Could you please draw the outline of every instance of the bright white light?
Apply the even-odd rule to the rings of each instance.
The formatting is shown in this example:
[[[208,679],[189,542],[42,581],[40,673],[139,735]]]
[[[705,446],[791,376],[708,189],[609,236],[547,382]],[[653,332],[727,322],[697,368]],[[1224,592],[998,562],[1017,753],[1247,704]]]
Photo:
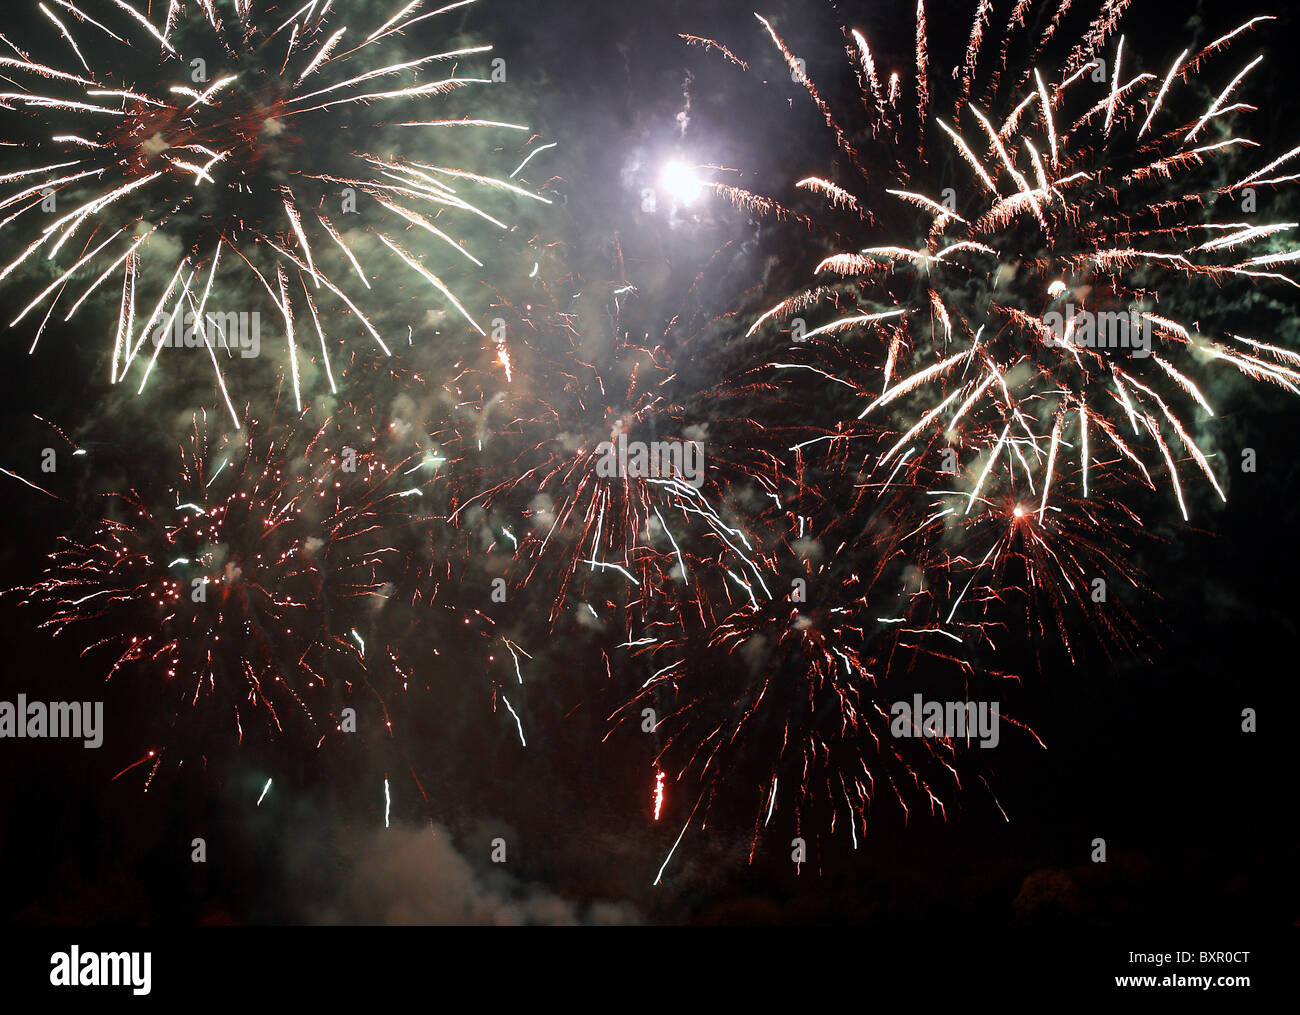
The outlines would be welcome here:
[[[662,187],[677,203],[688,205],[698,198],[704,186],[692,168],[680,162],[674,161],[666,164],[661,173],[660,183]]]

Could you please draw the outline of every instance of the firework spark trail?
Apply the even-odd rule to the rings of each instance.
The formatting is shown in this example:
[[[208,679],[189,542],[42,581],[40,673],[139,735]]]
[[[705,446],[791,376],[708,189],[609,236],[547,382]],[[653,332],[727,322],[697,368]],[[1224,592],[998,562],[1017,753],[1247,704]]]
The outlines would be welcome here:
[[[521,746],[525,747],[527,746],[521,721],[518,715],[508,699],[502,696],[502,700],[510,714],[515,721],[518,730]]]
[[[22,476],[7,469],[0,467],[0,472],[9,477],[19,481],[30,488],[54,499],[59,499],[56,495],[32,482]]]
[[[355,26],[340,24],[346,4],[305,4],[286,15],[282,3],[238,3],[229,11],[200,0],[176,0],[160,27],[153,10],[116,0],[97,21],[72,4],[59,4],[97,35],[98,44],[85,60],[66,26],[42,3],[39,7],[78,60],[74,70],[43,62],[11,44],[15,56],[0,57],[0,68],[22,90],[0,93],[0,103],[28,119],[31,129],[11,143],[12,159],[29,163],[0,177],[15,190],[0,194],[0,209],[13,209],[0,227],[24,247],[0,268],[2,280],[39,257],[50,262],[56,277],[14,321],[15,326],[39,304],[65,305],[73,280],[88,271],[99,275],[66,312],[68,318],[117,271],[123,280],[110,381],[123,382],[148,338],[156,344],[139,381],[142,392],[168,333],[153,327],[165,317],[169,327],[192,296],[182,277],[209,275],[196,315],[202,323],[215,282],[220,302],[229,302],[227,275],[245,266],[261,282],[288,329],[305,301],[319,339],[320,367],[335,390],[334,341],[322,322],[346,334],[360,324],[384,356],[390,352],[372,323],[347,293],[343,274],[356,274],[366,291],[372,288],[356,254],[374,236],[481,334],[476,322],[447,284],[414,254],[390,239],[414,222],[476,265],[483,263],[421,213],[422,208],[466,213],[503,231],[508,225],[467,198],[448,181],[548,203],[548,199],[490,175],[411,161],[400,154],[383,159],[338,145],[337,116],[345,110],[375,108],[373,127],[382,127],[391,108],[491,82],[474,76],[420,82],[429,67],[490,52],[491,46],[473,46],[401,60],[389,38],[473,0],[419,13],[420,4],[408,4],[359,42]],[[405,127],[527,130],[525,126],[484,118],[406,121]],[[208,345],[212,366],[235,425],[239,422],[212,347],[220,341],[199,324],[195,343]],[[357,199],[370,198],[397,218],[346,220]],[[297,406],[302,408],[301,361],[310,356],[290,338],[288,351]],[[130,347],[122,340],[136,318],[135,305],[155,306]],[[223,70],[208,81],[205,62],[188,58],[194,51],[210,55],[216,45]],[[58,254],[75,242],[87,249],[70,263]],[[57,206],[60,214],[41,224],[36,215]],[[227,268],[218,281],[216,270],[224,246]],[[344,216],[324,211],[342,199]],[[44,320],[34,331],[33,351],[45,330]],[[332,302],[325,315],[315,305],[324,297]]]

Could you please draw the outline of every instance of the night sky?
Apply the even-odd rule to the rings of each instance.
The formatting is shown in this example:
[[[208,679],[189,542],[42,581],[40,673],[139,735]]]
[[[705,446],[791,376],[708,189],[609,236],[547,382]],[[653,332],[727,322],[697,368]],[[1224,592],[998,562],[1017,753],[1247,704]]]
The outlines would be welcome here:
[[[410,274],[367,294],[395,356],[342,354],[337,398],[311,373],[302,401],[321,413],[359,412],[382,427],[395,418],[453,459],[421,499],[428,529],[393,536],[413,566],[443,567],[430,605],[401,615],[397,640],[416,691],[388,696],[397,736],[384,736],[376,695],[355,694],[362,734],[325,738],[297,719],[269,738],[260,719],[248,720],[242,743],[227,710],[197,711],[143,663],[103,681],[116,655],[89,643],[119,633],[104,619],[51,635],[48,603],[24,602],[61,536],[86,537],[112,491],[134,486],[163,504],[195,409],[229,425],[202,355],[180,352],[146,395],[107,383],[120,283],[50,330],[30,356],[31,319],[6,335],[1,467],[50,491],[0,475],[0,575],[1,699],[105,701],[105,745],[96,751],[62,740],[0,740],[0,914],[16,925],[556,924],[838,924],[894,935],[935,927],[1255,929],[1294,921],[1294,848],[1285,832],[1294,797],[1281,762],[1296,633],[1300,473],[1294,448],[1300,401],[1278,386],[1234,381],[1215,388],[1214,448],[1227,499],[1221,503],[1190,461],[1181,464],[1191,521],[1184,523],[1168,487],[1107,489],[1143,519],[1119,556],[1145,575],[1145,590],[1123,596],[1140,634],[1121,645],[1070,604],[1071,655],[1037,609],[1012,609],[990,645],[971,650],[975,669],[1016,675],[1000,687],[1007,708],[1042,740],[1005,731],[997,750],[976,752],[943,813],[893,804],[884,782],[856,836],[822,804],[779,813],[753,846],[763,781],[744,766],[674,848],[701,784],[669,777],[663,817],[652,814],[658,737],[609,719],[659,667],[617,646],[642,634],[616,575],[557,596],[554,567],[520,567],[499,527],[510,512],[519,534],[537,491],[512,487],[478,523],[448,524],[446,506],[511,474],[502,436],[471,463],[464,406],[506,388],[489,339],[478,337]],[[501,413],[556,392],[556,333],[608,376],[626,380],[626,347],[663,347],[688,411],[728,419],[735,408],[764,422],[763,447],[820,425],[835,398],[812,383],[764,393],[720,389],[792,345],[773,329],[747,345],[740,337],[759,313],[803,287],[827,250],[824,233],[747,211],[710,191],[686,206],[663,196],[660,171],[669,161],[710,168],[707,178],[785,201],[801,200],[789,183],[846,159],[744,3],[482,0],[402,37],[409,53],[490,41],[507,74],[487,95],[423,99],[419,115],[489,115],[533,128],[501,143],[455,141],[445,158],[505,177],[532,147],[549,143],[516,182],[551,205],[494,195],[486,202],[514,228],[469,231],[482,270],[409,233],[482,323],[506,317],[515,373]],[[882,72],[911,69],[914,4],[895,0],[773,2],[760,9],[807,63],[832,108],[858,102],[839,25],[861,28]],[[1281,16],[1207,71],[1206,101],[1258,53],[1265,57],[1239,99],[1260,107],[1246,122],[1261,148],[1240,163],[1253,170],[1298,144],[1292,13]],[[1182,48],[1202,45],[1257,12],[1248,4],[1136,0],[1122,27],[1128,58],[1161,76]],[[1201,283],[1172,289],[1160,312],[1195,321],[1233,315],[1233,331],[1296,348],[1294,288],[1282,284],[1236,305]],[[281,339],[268,328],[262,357],[230,369],[236,403],[262,418],[294,417]],[[942,87],[968,33],[973,2],[930,0],[930,48]],[[809,471],[829,526],[853,515],[851,475],[838,485]],[[1300,208],[1294,185],[1261,195],[1260,220],[1291,222]],[[39,291],[23,272],[0,283],[6,323]],[[600,429],[585,419],[553,418],[545,453]],[[491,616],[491,634],[527,651],[519,680],[498,639],[491,665],[477,609]],[[38,14],[13,14],[6,37],[50,36]],[[728,519],[767,508],[760,494],[731,488]],[[751,63],[748,72],[678,34],[715,39]],[[906,678],[939,698],[955,684],[920,667]],[[163,764],[127,770],[147,750],[165,747]],[[490,581],[507,574],[511,598],[492,603]],[[995,46],[1010,5],[996,3],[989,46]],[[794,835],[812,844],[802,868],[790,861]],[[20,252],[18,233],[1,230],[5,263]],[[1244,447],[1257,451],[1256,472],[1235,468]],[[348,1],[369,22],[394,12]],[[7,138],[34,129],[6,112]],[[45,447],[57,449],[57,472],[40,472]],[[207,863],[191,862],[193,838],[206,839]],[[1258,733],[1241,732],[1246,708],[1257,710]],[[1107,862],[1091,862],[1094,838],[1106,839]],[[1079,31],[1048,48],[1059,63]],[[495,839],[505,839],[507,862],[491,862]],[[393,127],[368,142],[391,147]]]

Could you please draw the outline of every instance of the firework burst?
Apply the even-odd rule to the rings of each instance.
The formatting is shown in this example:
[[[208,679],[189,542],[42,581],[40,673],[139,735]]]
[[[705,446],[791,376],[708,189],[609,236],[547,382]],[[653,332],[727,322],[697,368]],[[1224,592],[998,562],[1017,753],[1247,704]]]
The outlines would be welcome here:
[[[554,593],[552,623],[563,609],[588,600],[584,588],[595,582],[592,596],[641,609],[664,577],[689,585],[692,554],[732,553],[739,568],[757,576],[745,562],[751,546],[739,520],[777,506],[790,483],[779,457],[763,444],[762,429],[753,419],[728,412],[753,385],[696,387],[688,349],[698,336],[666,338],[652,345],[637,344],[622,332],[606,354],[584,349],[572,315],[531,303],[525,337],[512,342],[513,384],[503,387],[493,365],[490,380],[477,384],[473,420],[438,439],[447,446],[458,495],[451,517],[455,523],[489,527],[491,546],[509,551],[519,570],[518,585],[542,582]],[[632,286],[610,285],[611,313],[615,322]],[[598,347],[600,339],[587,335],[585,347]],[[482,465],[485,448],[493,456],[491,467]]]
[[[815,265],[816,284],[778,302],[755,319],[747,334],[776,323],[810,319],[798,337],[871,345],[876,366],[858,387],[860,418],[892,431],[875,467],[887,472],[935,434],[965,460],[972,504],[1001,469],[1047,504],[1063,481],[1062,456],[1075,455],[1074,494],[1086,499],[1102,467],[1152,489],[1163,475],[1185,519],[1188,470],[1225,495],[1202,429],[1215,410],[1206,392],[1222,367],[1297,392],[1299,353],[1237,333],[1238,322],[1217,322],[1224,289],[1298,285],[1289,273],[1300,253],[1284,241],[1296,224],[1242,219],[1242,207],[1253,212],[1256,190],[1289,184],[1299,148],[1270,161],[1242,131],[1244,83],[1260,59],[1220,74],[1220,55],[1270,19],[1257,18],[1155,73],[1141,72],[1119,29],[1123,5],[1106,4],[1053,74],[1039,69],[1039,59],[1068,22],[1063,4],[1050,19],[1035,19],[1033,0],[1017,2],[999,44],[990,30],[993,4],[980,3],[950,97],[935,74],[923,2],[918,5],[915,67],[883,80],[864,35],[846,29],[846,48],[860,88],[861,107],[850,120],[834,111],[772,24],[759,21],[829,126],[837,149],[836,170],[796,181],[797,207],[732,187],[718,189],[749,210],[798,220],[822,233],[831,252]]]
[[[686,825],[706,826],[711,812],[724,797],[753,809],[754,819],[751,859],[763,832],[779,814],[788,814],[797,835],[815,831],[821,821],[832,835],[843,822],[854,849],[866,833],[872,804],[881,794],[897,803],[905,817],[914,806],[941,818],[962,787],[963,743],[950,737],[898,738],[895,703],[923,687],[932,695],[942,686],[967,699],[978,676],[966,660],[971,642],[985,644],[984,622],[942,621],[926,575],[915,565],[897,519],[880,501],[870,511],[837,518],[828,524],[794,514],[798,527],[773,550],[755,554],[764,576],[763,594],[723,567],[705,571],[691,601],[662,614],[629,649],[654,672],[613,718],[619,723],[636,719],[647,706],[657,715],[655,768],[667,773],[670,785],[695,788]]]
[[[408,58],[398,47],[409,30],[474,0],[434,8],[418,0],[376,25],[344,24],[348,4],[216,3],[200,0],[170,3],[164,14],[117,0],[87,9],[61,2],[36,5],[50,38],[10,41],[0,66],[13,89],[0,94],[12,167],[0,176],[0,225],[20,251],[5,258],[0,279],[31,275],[38,291],[10,324],[38,321],[33,349],[55,313],[67,320],[98,291],[120,293],[109,379],[144,389],[171,334],[206,352],[234,425],[240,424],[224,375],[231,355],[251,353],[229,310],[263,305],[282,330],[294,396],[300,409],[307,363],[334,389],[337,333],[365,333],[383,355],[390,353],[382,324],[367,307],[382,304],[380,264],[417,283],[469,331],[484,332],[417,240],[460,266],[484,264],[450,231],[476,222],[504,232],[509,226],[481,205],[475,191],[546,201],[515,183],[443,163],[466,132],[528,132],[525,126],[469,116],[414,120],[412,108],[454,92],[491,85],[491,78],[458,74],[462,61],[482,61],[491,46],[470,46]],[[426,149],[430,138],[442,142],[441,157],[401,153]]]
[[[1130,606],[1153,595],[1134,559],[1140,547],[1151,539],[1138,515],[1121,500],[1103,490],[1095,490],[1085,499],[1066,486],[1050,500],[1024,483],[1003,475],[983,492],[978,510],[971,510],[967,493],[936,488],[931,514],[922,529],[935,526],[934,538],[927,547],[930,574],[942,575],[951,588],[942,594],[946,623],[965,616],[967,623],[979,624],[992,644],[1002,637],[1020,642],[1023,632],[1031,633],[1043,670],[1042,647],[1049,642],[1061,645],[1073,663],[1084,631],[1106,651],[1134,657],[1149,641]]]
[[[108,679],[156,682],[161,694],[176,705],[174,725],[185,725],[183,750],[211,742],[242,741],[251,726],[273,735],[295,732],[319,742],[333,730],[355,691],[382,697],[388,682],[401,687],[409,676],[395,653],[371,633],[387,600],[400,593],[423,561],[420,506],[425,469],[421,459],[394,456],[393,439],[368,418],[342,414],[316,427],[302,417],[278,428],[247,417],[247,428],[227,434],[202,413],[182,446],[178,470],[169,481],[150,481],[108,498],[109,505],[86,538],[67,538],[53,555],[45,578],[18,593],[50,615],[41,625],[59,634],[76,630],[89,640],[83,654],[109,653]]]

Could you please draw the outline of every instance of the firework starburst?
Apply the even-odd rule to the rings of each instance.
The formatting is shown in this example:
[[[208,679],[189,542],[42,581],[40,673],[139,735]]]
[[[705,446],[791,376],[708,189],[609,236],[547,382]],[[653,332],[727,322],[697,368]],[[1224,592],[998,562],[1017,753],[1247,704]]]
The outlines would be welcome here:
[[[490,46],[476,44],[410,57],[399,48],[409,30],[474,0],[438,7],[417,0],[375,25],[348,22],[350,4],[180,1],[162,9],[115,0],[85,10],[73,4],[37,5],[50,39],[3,40],[9,51],[0,61],[9,89],[1,93],[11,165],[0,175],[2,226],[18,251],[6,256],[0,279],[23,275],[35,291],[10,324],[36,321],[34,348],[54,314],[67,320],[98,291],[119,296],[109,379],[144,390],[163,348],[178,342],[205,350],[230,414],[239,424],[225,376],[231,357],[257,355],[261,343],[238,314],[264,310],[285,343],[284,358],[299,408],[308,363],[333,390],[339,341],[362,333],[385,356],[391,350],[378,309],[391,300],[379,268],[417,284],[466,329],[484,331],[444,277],[441,260],[482,269],[483,263],[457,235],[474,222],[503,232],[509,226],[479,201],[484,192],[547,201],[513,182],[446,162],[466,133],[528,133],[526,126],[466,115],[423,119],[428,101],[492,84],[492,78],[460,72],[463,62],[486,61]]]

